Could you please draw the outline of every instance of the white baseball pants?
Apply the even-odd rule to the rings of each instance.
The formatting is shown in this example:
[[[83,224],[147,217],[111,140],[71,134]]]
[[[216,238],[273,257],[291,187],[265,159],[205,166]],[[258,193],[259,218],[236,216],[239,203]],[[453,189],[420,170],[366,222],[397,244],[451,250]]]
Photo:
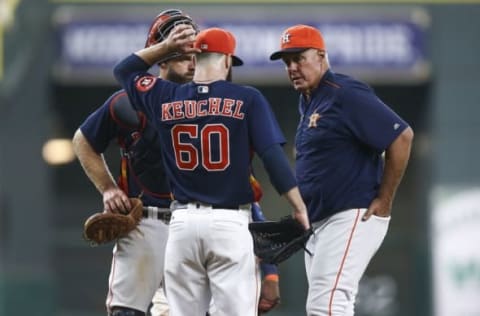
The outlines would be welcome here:
[[[113,250],[113,256],[110,275],[109,276],[109,289],[106,301],[107,310],[114,306],[122,306],[146,312],[151,302],[153,296],[155,292],[159,287],[163,278],[164,258],[165,247],[168,235],[168,225],[161,220],[154,218],[144,218],[137,227],[137,229],[131,232],[128,236],[117,241]],[[169,209],[160,209],[163,211],[169,211]]]
[[[253,242],[248,227],[251,216],[251,209],[214,209],[210,206],[200,205],[196,203],[188,203],[177,209],[173,210],[166,250],[165,261],[165,282],[166,294],[170,308],[170,316],[204,316],[209,307],[210,302],[213,297],[217,311],[215,315],[228,316],[252,316],[257,315],[257,307],[260,290],[260,283],[253,248]]]
[[[168,302],[165,295],[163,286],[159,288],[158,288],[153,297],[152,302],[153,304],[150,310],[151,316],[169,316],[169,307]]]
[[[307,243],[306,247],[313,255],[305,254],[305,265],[309,288],[306,307],[308,316],[354,316],[354,304],[360,280],[370,261],[382,243],[388,229],[390,217],[371,216],[367,221],[360,220],[367,209],[350,209],[336,214],[319,222],[312,223],[314,233]]]

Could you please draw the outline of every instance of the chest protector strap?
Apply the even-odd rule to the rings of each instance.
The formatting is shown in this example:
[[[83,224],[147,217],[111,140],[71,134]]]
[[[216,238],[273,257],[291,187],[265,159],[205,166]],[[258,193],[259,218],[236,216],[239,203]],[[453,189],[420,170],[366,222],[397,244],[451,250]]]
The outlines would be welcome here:
[[[141,125],[139,117],[137,113],[130,104],[128,97],[124,91],[110,104],[110,113],[112,118],[119,127],[128,131],[124,136],[120,136],[118,141],[121,148],[121,155],[120,172],[118,180],[119,187],[125,192],[129,192],[128,179],[128,153],[126,148],[134,141],[130,134],[139,129]]]
[[[156,193],[157,191],[162,192],[170,192],[169,188],[157,185],[167,181],[161,178],[165,178],[160,152],[160,146],[156,129],[150,124],[143,113],[134,110],[126,94],[124,92],[117,100],[110,105],[110,112],[111,116],[117,125],[121,128],[122,132],[118,138],[118,141],[121,148],[121,160],[119,180],[119,185],[125,192],[129,192],[128,188],[129,179],[137,182],[142,191],[148,192],[151,195],[163,198],[169,198],[163,193]]]

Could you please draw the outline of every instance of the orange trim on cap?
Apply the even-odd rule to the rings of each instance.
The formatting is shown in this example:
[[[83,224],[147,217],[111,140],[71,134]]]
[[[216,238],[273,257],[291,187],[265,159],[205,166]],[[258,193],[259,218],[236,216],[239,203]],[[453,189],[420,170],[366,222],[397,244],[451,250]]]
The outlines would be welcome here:
[[[340,267],[337,273],[335,283],[333,288],[332,288],[329,302],[329,306],[328,315],[331,316],[332,314],[332,309],[333,297],[339,281],[341,273],[342,273],[344,265],[351,243],[360,215],[360,209],[357,209],[357,214],[352,228],[351,231],[343,257],[341,263]]]

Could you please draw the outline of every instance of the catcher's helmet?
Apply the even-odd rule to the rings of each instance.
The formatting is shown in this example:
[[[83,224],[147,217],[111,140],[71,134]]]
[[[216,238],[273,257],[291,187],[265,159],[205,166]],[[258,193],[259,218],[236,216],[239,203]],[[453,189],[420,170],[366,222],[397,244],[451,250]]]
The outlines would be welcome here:
[[[180,10],[176,9],[169,9],[161,12],[154,20],[151,25],[149,29],[148,36],[144,47],[148,47],[156,43],[163,41],[167,37],[170,32],[176,25],[183,24],[187,24],[191,25],[194,29],[198,31],[198,27],[191,17],[184,13]]]

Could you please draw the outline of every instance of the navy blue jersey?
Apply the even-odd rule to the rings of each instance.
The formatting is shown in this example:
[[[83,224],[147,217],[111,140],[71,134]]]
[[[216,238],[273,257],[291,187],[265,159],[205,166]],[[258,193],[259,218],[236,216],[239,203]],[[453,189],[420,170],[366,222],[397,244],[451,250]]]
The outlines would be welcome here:
[[[141,71],[126,74],[120,73],[120,80],[126,89],[135,106],[149,118],[158,130],[164,155],[164,159],[174,198],[183,202],[198,201],[214,205],[232,206],[254,202],[254,194],[249,180],[250,174],[250,150],[260,153],[275,144],[283,144],[285,140],[268,103],[257,89],[246,86],[242,86],[223,80],[207,84],[188,83],[181,85],[166,81]],[[127,65],[131,67],[131,58]]]
[[[314,222],[340,211],[353,208],[367,208],[377,195],[383,171],[383,162],[382,153],[408,125],[376,96],[370,87],[347,76],[327,71],[308,103],[301,95],[299,105],[299,109],[301,117],[296,134],[296,170],[298,185],[309,212],[310,221]]]
[[[123,148],[123,155],[122,162],[125,162],[126,174],[126,184],[122,184],[122,171],[119,175],[119,184],[128,196],[133,197],[137,197],[142,193],[141,199],[145,205],[164,207],[168,207],[171,201],[170,196],[170,189],[166,177],[163,164],[161,159],[160,150],[154,150],[142,135],[142,131],[140,131],[140,126],[133,126],[115,116],[114,106],[121,105],[131,107],[127,94],[123,90],[115,93],[100,107],[94,112],[81,124],[80,129],[87,140],[94,150],[98,153],[103,153],[112,142],[116,140],[119,146]],[[133,115],[138,114],[132,109]]]

